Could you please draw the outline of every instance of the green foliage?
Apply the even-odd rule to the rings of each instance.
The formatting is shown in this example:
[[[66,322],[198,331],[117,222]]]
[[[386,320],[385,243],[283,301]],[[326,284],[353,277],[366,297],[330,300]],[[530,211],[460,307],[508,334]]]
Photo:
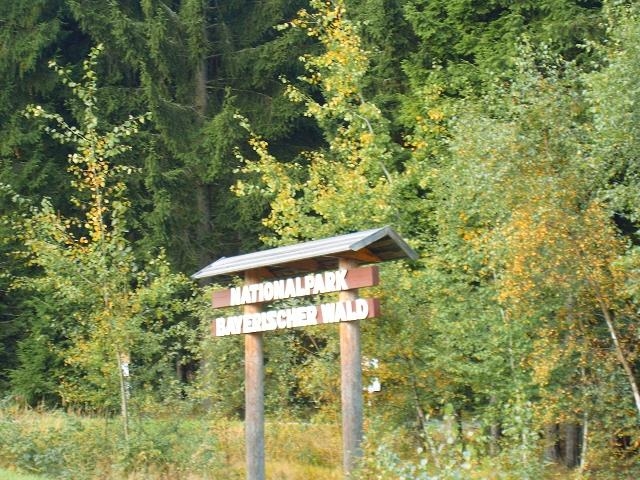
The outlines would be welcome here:
[[[223,342],[215,339],[215,337],[203,341],[203,359],[207,362],[202,365],[199,377],[202,383],[198,391],[202,397],[202,401],[209,405],[211,410],[225,417],[234,418],[240,417],[244,407],[244,369],[237,367],[243,363],[244,353],[243,337],[237,336]]]
[[[441,66],[443,70],[435,69],[435,76],[441,79],[451,93],[463,91],[489,79],[492,74],[505,74],[512,66],[517,54],[516,46],[525,36],[536,44],[545,43],[552,46],[554,52],[570,59],[581,53],[579,45],[587,40],[597,39],[601,33],[599,18],[602,1],[557,1],[553,0],[540,2],[495,0],[490,2],[477,2],[469,0],[439,1],[409,0],[404,5],[405,16],[419,39],[418,48],[406,66],[411,76],[418,74],[424,76],[426,72],[417,69]],[[501,44],[499,50],[494,46]]]
[[[543,464],[535,459],[537,448],[536,432],[530,429],[532,423],[530,406],[516,400],[505,413],[509,423],[504,432],[503,444],[504,448],[498,457],[488,457],[487,450],[489,439],[483,433],[477,420],[463,421],[455,416],[452,405],[446,405],[441,419],[428,418],[420,434],[420,443],[392,439],[407,439],[407,432],[402,431],[390,432],[383,428],[380,436],[372,435],[367,443],[367,453],[362,465],[357,473],[356,478],[368,479],[373,478],[378,479],[391,478],[433,480],[460,480],[472,478],[537,479],[545,477]],[[377,425],[371,428],[375,433],[381,426]]]
[[[384,317],[363,323],[363,354],[379,366],[365,368],[365,382],[378,377],[383,391],[365,396],[369,417],[382,419],[361,474],[365,477],[452,478],[498,474],[505,478],[543,478],[543,454],[558,439],[541,437],[561,424],[586,427],[579,476],[633,476],[634,451],[616,446],[619,438],[637,442],[639,356],[636,348],[640,275],[638,240],[637,102],[640,34],[637,7],[630,2],[490,1],[354,0],[319,2],[83,1],[48,2],[5,1],[0,8],[0,79],[0,182],[9,184],[0,200],[3,273],[0,282],[0,384],[28,403],[66,401],[96,410],[116,408],[121,353],[132,357],[131,398],[139,412],[154,412],[158,400],[190,394],[173,372],[194,368],[197,335],[208,335],[196,319],[212,316],[203,299],[192,300],[191,285],[169,266],[187,271],[227,254],[392,223],[422,254],[420,262],[384,265],[382,286],[373,293],[382,299]],[[316,328],[273,335],[267,343],[267,412],[336,418],[339,402],[338,347],[333,329]],[[195,397],[225,416],[242,416],[242,341],[235,338],[208,342]],[[145,426],[119,460],[146,466],[145,475],[172,474],[174,467],[158,466],[184,431],[174,426]],[[38,116],[48,130],[37,130],[21,113],[30,102],[32,116]],[[90,44],[103,42],[104,53],[82,64]],[[41,463],[60,470],[55,458],[38,453]],[[46,62],[56,51],[61,67],[46,69]],[[228,456],[227,471],[239,474],[238,460]],[[232,442],[239,432],[227,425],[225,441]],[[119,122],[135,110],[153,113]]]
[[[283,19],[295,3],[272,0],[268,2],[233,2],[207,7],[203,2],[190,0],[172,3],[151,1],[143,4],[105,5],[101,2],[74,2],[72,10],[83,26],[107,46],[109,59],[135,80],[126,86],[128,92],[141,99],[152,113],[155,130],[145,141],[144,175],[142,180],[148,196],[141,198],[140,228],[150,246],[165,246],[171,261],[181,269],[190,272],[216,256],[233,254],[242,244],[247,248],[256,246],[255,233],[263,210],[227,194],[236,164],[231,148],[243,138],[230,113],[240,107],[261,130],[277,138],[294,134],[307,128],[295,119],[298,109],[280,96],[282,86],[275,79],[281,74],[290,71],[290,53],[300,47],[294,35],[275,35],[272,27]],[[282,145],[288,156],[295,155],[297,149]]]
[[[130,476],[143,476],[147,478],[182,478],[186,475],[206,474],[220,468],[220,450],[216,443],[216,436],[206,421],[187,420],[176,416],[173,420],[141,419],[134,425],[129,443],[124,445],[117,432],[119,426],[108,418],[83,418],[69,414],[37,412],[3,411],[0,417],[0,465],[14,467],[26,472],[43,474],[49,477],[62,479],[123,478]]]
[[[418,120],[408,141],[413,157],[402,170],[387,172],[389,183],[376,183],[375,160],[384,159],[394,150],[385,134],[383,118],[375,117],[382,129],[370,128],[372,144],[384,148],[374,155],[358,141],[358,129],[365,130],[362,91],[362,80],[369,62],[340,2],[318,7],[315,13],[302,12],[292,24],[319,38],[324,50],[304,59],[307,75],[301,80],[319,89],[322,101],[290,85],[289,96],[303,102],[324,131],[330,149],[308,153],[309,166],[280,162],[268,152],[265,140],[253,134],[251,143],[259,158],[244,171],[259,175],[262,182],[258,188],[240,184],[241,193],[260,193],[271,201],[272,213],[265,223],[282,238],[299,239],[359,228],[354,219],[376,220],[375,200],[382,200],[390,208],[380,216],[391,220],[394,205],[409,197],[413,215],[423,218],[414,240],[428,251],[421,270],[388,268],[395,290],[383,293],[386,322],[374,323],[375,338],[366,343],[383,365],[378,375],[386,387],[373,408],[396,421],[421,423],[431,413],[443,415],[442,404],[451,403],[457,411],[474,413],[488,423],[501,422],[505,437],[502,462],[529,479],[539,475],[540,444],[536,433],[548,422],[571,422],[615,408],[612,403],[599,406],[596,413],[587,398],[594,392],[628,392],[635,388],[634,350],[618,346],[617,335],[626,346],[632,341],[632,315],[617,292],[629,281],[616,265],[626,247],[608,213],[599,164],[590,157],[594,140],[579,64],[570,64],[556,56],[551,48],[522,45],[513,67],[485,84],[486,95],[442,104],[440,91],[427,81],[417,89],[427,101],[409,110]],[[308,360],[315,371],[331,371],[321,356]],[[635,393],[627,393],[624,409],[631,414]],[[619,369],[610,383],[600,373]],[[358,188],[359,180],[367,182],[371,197]],[[320,399],[330,388],[313,391]],[[356,203],[361,215],[349,215]],[[317,334],[332,345],[329,335]],[[324,397],[328,403],[336,401],[330,394]],[[615,323],[608,317],[615,311]]]
[[[628,218],[632,225],[625,226],[626,233],[632,233],[638,222],[638,171],[635,149],[640,139],[640,132],[637,125],[637,112],[634,106],[640,97],[640,87],[636,81],[638,72],[637,67],[640,54],[637,43],[640,33],[638,22],[638,10],[636,6],[611,10],[611,37],[608,43],[601,47],[594,46],[601,56],[601,68],[585,76],[590,109],[593,116],[594,137],[593,148],[593,159],[598,169],[598,179],[602,182],[603,192],[613,209],[620,215]]]
[[[363,97],[363,78],[368,66],[368,57],[361,44],[356,25],[349,19],[343,2],[312,2],[313,11],[301,10],[296,18],[280,29],[300,29],[320,43],[320,52],[302,57],[306,73],[294,84],[285,79],[287,96],[293,101],[305,104],[305,116],[312,117],[323,131],[328,146],[304,153],[304,162],[282,162],[270,152],[268,143],[260,136],[253,132],[247,120],[240,117],[241,125],[250,132],[249,142],[257,158],[256,162],[241,156],[245,164],[243,171],[244,177],[237,184],[235,190],[240,196],[269,201],[270,215],[263,222],[276,236],[264,240],[271,243],[322,237],[388,223],[397,207],[390,196],[394,179],[392,169],[394,148],[388,132],[388,124],[378,107]],[[334,418],[337,405],[338,377],[335,364],[338,354],[335,332],[320,328],[298,334],[292,333],[278,336],[274,343],[293,349],[295,356],[275,345],[283,369],[289,372],[288,385],[298,404],[314,407]]]
[[[152,111],[151,128],[131,140],[140,154],[127,158],[130,165],[144,168],[135,174],[128,186],[134,220],[129,224],[133,235],[144,238],[141,250],[164,247],[173,266],[190,272],[215,256],[233,254],[243,243],[247,249],[257,244],[256,230],[263,210],[227,194],[236,165],[231,147],[241,140],[242,133],[228,112],[239,106],[250,117],[259,130],[279,139],[295,138],[294,145],[304,145],[313,127],[298,119],[299,108],[281,96],[282,86],[276,78],[283,73],[295,75],[300,68],[290,60],[306,47],[297,33],[278,34],[272,27],[290,16],[301,4],[277,0],[214,5],[192,0],[173,2],[117,2],[63,0],[52,2],[3,2],[0,12],[3,21],[0,75],[5,86],[0,94],[0,182],[11,184],[18,193],[36,199],[54,190],[63,199],[70,193],[64,174],[64,158],[69,151],[29,127],[20,114],[28,103],[36,103],[68,117],[69,90],[60,87],[46,63],[53,56],[77,72],[91,44],[103,43],[105,50],[98,68],[103,87],[98,94],[103,122],[115,124],[132,110]],[[278,149],[288,157],[296,155],[300,147],[278,140]],[[57,209],[61,206],[57,194],[51,198]],[[241,212],[240,216],[227,215],[229,211]]]
[[[37,300],[33,302],[37,315],[33,325],[33,334],[21,343],[20,359],[25,363],[12,375],[18,392],[23,391],[28,401],[43,395],[58,395],[65,404],[108,410],[125,401],[124,382],[121,366],[131,360],[135,387],[143,389],[171,376],[170,372],[189,355],[191,333],[183,318],[189,311],[190,284],[186,278],[172,273],[162,252],[145,260],[136,257],[127,236],[126,213],[129,205],[122,176],[133,171],[129,166],[115,164],[114,159],[130,148],[124,142],[145,122],[146,116],[133,117],[107,131],[102,131],[97,112],[97,80],[94,67],[102,47],[96,47],[84,63],[82,81],[73,81],[68,69],[51,64],[61,79],[73,92],[78,102],[78,127],[69,123],[59,114],[49,113],[40,106],[29,106],[28,116],[45,119],[44,130],[58,141],[71,144],[74,148],[68,159],[76,196],[70,199],[83,216],[65,217],[59,214],[46,198],[37,206],[29,207],[28,213],[16,221],[13,231],[25,247],[18,253],[35,274],[14,279],[13,288],[29,292]],[[43,363],[54,357],[54,370],[45,370]],[[30,382],[28,373],[44,380],[42,384]],[[56,383],[55,390],[43,390],[51,387],[52,380]],[[52,351],[35,355],[32,350]]]
[[[46,478],[69,479],[76,480],[98,478],[109,480],[128,478],[160,479],[173,478],[179,479],[244,478],[242,423],[215,416],[193,416],[189,405],[177,403],[168,410],[140,418],[133,422],[130,441],[126,445],[118,435],[118,425],[108,417],[90,417],[58,412],[19,410],[5,405],[0,412],[0,469],[6,467],[32,473],[46,474]],[[340,438],[338,426],[311,423],[269,422],[267,430],[267,473],[277,478],[319,480],[340,479]]]
[[[506,442],[504,453],[507,464],[528,452],[517,464],[535,469],[537,433],[546,422],[580,421],[583,415],[598,417],[621,407],[633,417],[635,373],[625,364],[637,362],[633,349],[618,348],[613,334],[631,340],[634,314],[626,309],[621,291],[627,274],[617,266],[628,245],[618,233],[610,215],[611,203],[603,204],[602,164],[592,151],[600,144],[594,139],[588,104],[577,66],[556,59],[547,49],[524,49],[508,84],[497,82],[497,87],[482,98],[471,97],[460,103],[447,130],[449,150],[439,157],[431,173],[437,233],[432,244],[426,285],[435,287],[423,298],[432,298],[429,328],[444,334],[430,337],[429,351],[418,345],[416,350],[438,354],[426,364],[450,383],[444,386],[463,410],[476,409],[489,423],[500,420],[505,428],[513,419],[524,418],[509,408],[528,403],[536,411],[522,427],[530,439],[520,454],[515,441]],[[596,390],[600,399],[611,398],[605,392],[627,392],[623,405],[591,400]],[[612,435],[615,428],[626,428],[624,422],[592,435]],[[492,410],[497,403],[501,411],[496,418]],[[455,345],[447,341],[453,334]],[[609,312],[616,312],[614,323]],[[627,386],[619,382],[626,376]],[[601,372],[619,372],[612,376]],[[475,403],[464,405],[472,397]]]
[[[377,107],[363,98],[362,80],[368,65],[368,58],[362,47],[354,25],[346,16],[344,4],[340,2],[330,3],[312,2],[315,12],[300,11],[297,18],[283,27],[302,28],[311,38],[317,38],[323,50],[320,54],[301,57],[307,73],[298,80],[321,91],[321,102],[292,84],[288,84],[287,95],[292,101],[304,103],[306,116],[312,117],[323,130],[329,148],[306,152],[305,157],[309,166],[306,170],[300,163],[286,164],[279,162],[268,150],[267,142],[251,131],[246,120],[240,123],[251,132],[250,144],[258,158],[258,162],[246,161],[244,172],[256,174],[258,187],[240,182],[235,190],[241,195],[258,192],[270,201],[271,212],[263,223],[282,238],[293,239],[313,238],[362,228],[364,218],[368,226],[387,223],[392,207],[388,202],[391,177],[388,168],[391,158],[391,145],[386,122]]]

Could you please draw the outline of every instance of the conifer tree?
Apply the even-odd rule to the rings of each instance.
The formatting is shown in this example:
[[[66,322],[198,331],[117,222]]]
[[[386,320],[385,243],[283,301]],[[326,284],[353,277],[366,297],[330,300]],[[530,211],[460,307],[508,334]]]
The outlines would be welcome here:
[[[32,274],[15,278],[12,287],[30,293],[34,301],[38,317],[31,322],[32,335],[20,344],[20,367],[13,372],[14,389],[34,396],[36,387],[27,376],[28,372],[45,366],[27,356],[36,349],[50,349],[49,355],[55,362],[54,369],[38,373],[54,377],[55,385],[48,384],[46,394],[58,396],[65,405],[108,411],[119,405],[123,417],[124,433],[128,437],[128,401],[131,396],[144,392],[143,387],[163,378],[170,391],[176,364],[182,362],[186,329],[181,316],[190,308],[180,296],[189,293],[189,283],[185,277],[172,273],[163,252],[143,258],[137,256],[128,237],[127,222],[128,201],[124,179],[133,168],[117,162],[118,156],[130,149],[126,142],[148,119],[147,115],[132,117],[112,128],[105,128],[98,115],[96,63],[103,46],[97,46],[84,62],[82,80],[75,81],[69,69],[52,62],[51,66],[74,95],[77,126],[37,105],[29,106],[28,117],[44,120],[44,130],[55,139],[73,148],[68,157],[68,170],[72,175],[71,185],[75,193],[69,200],[81,213],[69,216],[60,214],[46,197],[39,205],[28,206],[28,212],[14,222],[14,233],[24,246],[18,254],[32,270]],[[16,202],[28,203],[16,195]]]

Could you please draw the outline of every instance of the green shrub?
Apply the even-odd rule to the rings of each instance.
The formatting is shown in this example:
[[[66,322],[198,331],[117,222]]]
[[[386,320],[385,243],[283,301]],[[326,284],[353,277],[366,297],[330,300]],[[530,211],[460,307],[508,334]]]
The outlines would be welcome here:
[[[133,424],[129,442],[125,443],[121,436],[120,422],[107,418],[94,418],[56,412],[38,412],[30,411],[0,412],[0,466],[16,468],[26,472],[48,475],[57,479],[79,480],[84,479],[152,478],[168,478],[177,479],[200,474],[207,478],[207,472],[215,471],[219,463],[215,448],[216,442],[211,429],[206,421],[184,419],[179,416],[168,419],[143,418]]]
[[[187,405],[157,406],[141,412],[137,410],[131,421],[128,443],[123,440],[120,420],[109,417],[96,417],[53,411],[35,411],[0,406],[0,467],[63,480],[209,480],[214,479],[239,480],[245,477],[245,448],[242,422],[218,417],[194,416]],[[336,480],[342,478],[340,428],[338,424],[322,424],[268,420],[266,426],[266,469],[268,478],[295,480]]]

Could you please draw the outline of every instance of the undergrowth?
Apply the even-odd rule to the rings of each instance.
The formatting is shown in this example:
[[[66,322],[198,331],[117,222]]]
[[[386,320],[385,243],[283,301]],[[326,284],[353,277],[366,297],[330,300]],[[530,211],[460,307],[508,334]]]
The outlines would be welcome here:
[[[62,412],[11,408],[0,409],[0,468],[42,475],[48,478],[76,480],[92,479],[103,480],[209,480],[222,478],[232,480],[244,478],[244,436],[242,422],[204,416],[198,416],[176,411],[169,413],[141,416],[132,421],[128,444],[122,437],[119,419]],[[290,422],[268,422],[266,429],[267,477],[282,480],[328,480],[341,478],[341,459],[339,426]]]

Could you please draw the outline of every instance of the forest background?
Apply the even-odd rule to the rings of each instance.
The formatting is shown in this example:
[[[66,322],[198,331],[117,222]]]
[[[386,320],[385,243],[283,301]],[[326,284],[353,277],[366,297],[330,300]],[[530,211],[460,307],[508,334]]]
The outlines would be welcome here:
[[[136,419],[176,412],[211,416],[219,426],[243,415],[242,345],[239,338],[209,339],[208,285],[195,285],[187,276],[219,257],[391,224],[422,255],[418,261],[385,265],[376,295],[382,299],[383,317],[363,323],[363,353],[377,368],[365,368],[365,384],[377,377],[383,390],[365,394],[368,440],[361,478],[483,478],[489,467],[495,478],[539,478],[563,464],[567,478],[636,478],[640,437],[639,344],[640,309],[639,186],[640,13],[634,1],[459,0],[204,1],[3,0],[0,4],[0,263],[0,390],[4,399],[0,446],[6,465],[88,479],[96,472],[72,469],[67,450],[51,458],[17,425],[13,409],[37,405],[96,416],[122,415],[124,449],[116,449],[109,468],[113,472],[161,461],[160,435],[143,436]],[[268,416],[300,422],[333,422],[339,416],[338,348],[335,329],[318,327],[267,335],[266,402]],[[67,434],[93,431],[91,427],[66,427]],[[211,468],[212,455],[191,468]]]

